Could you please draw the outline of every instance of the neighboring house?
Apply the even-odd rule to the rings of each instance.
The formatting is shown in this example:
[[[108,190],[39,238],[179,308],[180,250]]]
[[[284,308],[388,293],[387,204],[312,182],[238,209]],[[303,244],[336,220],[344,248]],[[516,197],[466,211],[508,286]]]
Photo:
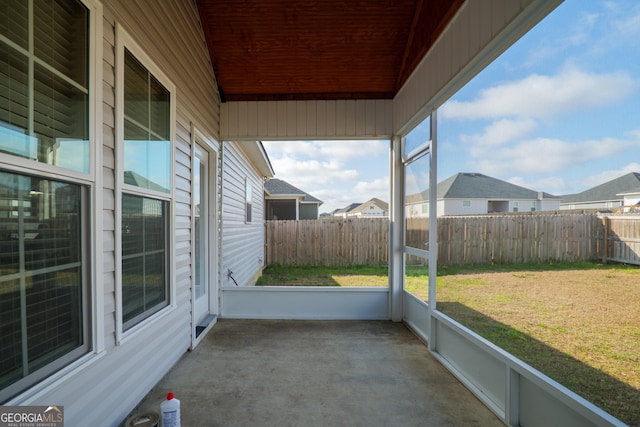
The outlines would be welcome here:
[[[633,193],[626,195],[624,193],[637,191],[640,186],[640,173],[636,172],[632,172],[601,184],[579,193],[560,196],[562,199],[560,209],[565,210],[581,209],[610,210],[623,209],[623,207],[630,205],[633,198]]]
[[[283,180],[271,178],[264,184],[266,209],[266,220],[295,220],[318,219],[319,215],[319,207],[323,202],[318,199]]]
[[[388,203],[376,198],[373,198],[357,206],[346,213],[347,217],[369,218],[370,217],[388,217],[389,213],[389,208]]]
[[[437,184],[437,216],[450,215],[463,215],[508,212],[554,211],[560,208],[560,198],[547,193],[535,191],[478,173],[458,173]],[[410,195],[406,199],[406,217],[428,216],[428,191]]]
[[[619,193],[619,195],[623,197],[622,211],[626,213],[629,212],[636,213],[640,213],[640,187],[635,189],[624,193]]]
[[[352,211],[362,204],[363,203],[352,203],[341,209],[337,209],[332,212],[332,216],[334,217],[338,217],[347,218],[350,212]]]

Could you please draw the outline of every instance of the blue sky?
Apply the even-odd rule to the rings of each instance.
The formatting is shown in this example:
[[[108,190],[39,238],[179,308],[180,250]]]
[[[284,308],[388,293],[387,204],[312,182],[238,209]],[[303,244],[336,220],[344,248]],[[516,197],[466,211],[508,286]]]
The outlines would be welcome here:
[[[438,112],[438,181],[460,172],[478,172],[535,190],[559,195],[579,192],[629,172],[640,172],[640,2],[633,0],[600,1],[590,0],[567,0],[539,24],[443,105]],[[330,211],[353,202],[363,202],[374,196],[388,201],[388,141],[326,142],[265,142],[265,147],[271,159],[277,178],[283,179],[324,201],[320,211]]]

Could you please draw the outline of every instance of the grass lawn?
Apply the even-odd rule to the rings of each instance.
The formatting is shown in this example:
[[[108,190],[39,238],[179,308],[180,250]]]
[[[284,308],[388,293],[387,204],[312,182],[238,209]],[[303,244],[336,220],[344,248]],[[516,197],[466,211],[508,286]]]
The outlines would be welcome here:
[[[453,267],[439,269],[437,281],[438,309],[610,413],[631,426],[640,426],[640,267],[611,264],[606,265],[582,263],[578,264]],[[257,285],[352,286],[387,286],[387,267],[359,267],[341,268],[319,267],[268,267]],[[427,268],[408,268],[405,288],[420,298],[427,299]]]

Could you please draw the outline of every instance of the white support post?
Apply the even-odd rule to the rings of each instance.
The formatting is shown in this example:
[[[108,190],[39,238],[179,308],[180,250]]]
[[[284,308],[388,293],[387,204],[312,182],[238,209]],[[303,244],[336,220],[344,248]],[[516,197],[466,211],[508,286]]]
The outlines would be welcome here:
[[[506,392],[505,413],[505,419],[508,426],[520,426],[520,415],[519,406],[520,398],[519,394],[520,382],[520,374],[510,367],[508,364],[506,367],[506,383],[505,388]]]
[[[428,241],[429,245],[428,274],[428,295],[429,321],[430,327],[428,344],[431,351],[436,351],[437,345],[436,327],[437,323],[432,314],[436,309],[437,305],[436,286],[438,248],[437,243],[437,110],[433,110],[431,114],[430,124],[431,142],[430,153],[429,200],[429,237]]]
[[[399,322],[403,320],[404,314],[403,309],[404,287],[404,210],[403,189],[404,171],[402,161],[402,150],[400,137],[396,136],[391,140],[390,153],[390,198],[391,202],[389,228],[390,226],[389,253],[389,267],[390,313],[391,320],[395,322]]]

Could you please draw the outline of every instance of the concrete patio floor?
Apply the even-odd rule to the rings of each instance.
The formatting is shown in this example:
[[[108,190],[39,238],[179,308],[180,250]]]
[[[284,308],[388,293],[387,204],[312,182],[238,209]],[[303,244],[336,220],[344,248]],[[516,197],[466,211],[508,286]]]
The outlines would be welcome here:
[[[181,400],[182,427],[238,426],[503,426],[502,422],[438,362],[433,358],[424,344],[403,324],[386,321],[305,321],[283,320],[236,320],[224,319],[219,321],[195,350],[184,355],[176,365],[152,390],[133,413],[159,412],[159,404],[170,390]]]

